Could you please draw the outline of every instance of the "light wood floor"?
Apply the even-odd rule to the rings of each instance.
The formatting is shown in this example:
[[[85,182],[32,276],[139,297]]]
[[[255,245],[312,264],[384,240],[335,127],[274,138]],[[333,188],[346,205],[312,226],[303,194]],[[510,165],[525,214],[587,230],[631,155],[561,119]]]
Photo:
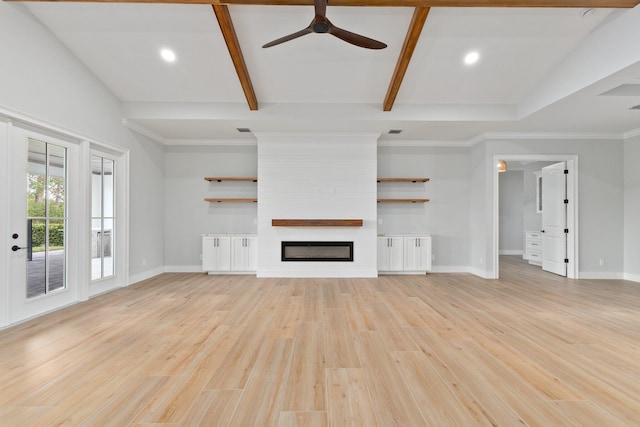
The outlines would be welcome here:
[[[197,426],[461,426],[640,426],[640,284],[621,281],[571,281],[528,266],[516,257],[502,257],[502,278],[494,282],[463,274],[431,274],[424,276],[384,276],[378,279],[259,279],[247,276],[209,276],[202,274],[167,274],[0,332],[0,426]]]

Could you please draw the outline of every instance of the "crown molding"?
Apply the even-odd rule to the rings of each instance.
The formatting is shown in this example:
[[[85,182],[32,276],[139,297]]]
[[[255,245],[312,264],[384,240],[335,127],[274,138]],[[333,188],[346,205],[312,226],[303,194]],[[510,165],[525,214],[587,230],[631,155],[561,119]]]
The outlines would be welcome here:
[[[487,132],[482,135],[482,140],[532,140],[530,139],[539,140],[621,140],[624,138],[624,134],[618,133],[580,133],[558,132]]]
[[[180,146],[257,146],[257,139],[167,139],[165,144],[169,146],[179,147]]]
[[[476,143],[474,139],[468,140],[382,140],[378,141],[378,146],[381,147],[470,147]]]

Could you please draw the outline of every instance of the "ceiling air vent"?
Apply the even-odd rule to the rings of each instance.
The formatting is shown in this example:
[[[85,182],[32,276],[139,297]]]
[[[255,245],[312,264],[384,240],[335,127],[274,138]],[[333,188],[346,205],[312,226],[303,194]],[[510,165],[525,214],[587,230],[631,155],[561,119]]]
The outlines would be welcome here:
[[[388,131],[388,134],[391,134],[396,135],[401,133],[403,131],[400,129],[392,129]]]
[[[237,128],[237,131],[241,133],[249,133],[251,132],[250,128]]]
[[[637,105],[630,107],[630,110],[640,110],[640,104],[638,105]]]

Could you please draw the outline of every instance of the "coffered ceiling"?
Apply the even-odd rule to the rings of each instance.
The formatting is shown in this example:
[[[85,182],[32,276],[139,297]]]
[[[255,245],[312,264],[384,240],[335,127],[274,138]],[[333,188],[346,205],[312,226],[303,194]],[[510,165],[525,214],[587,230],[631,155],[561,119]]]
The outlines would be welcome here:
[[[359,48],[325,34],[311,34],[265,50],[263,44],[306,27],[315,15],[311,0],[184,0],[185,5],[168,2],[128,3],[33,2],[23,4],[93,72],[122,102],[126,124],[167,144],[208,143],[223,140],[252,139],[252,133],[240,133],[236,128],[249,128],[253,132],[380,132],[384,141],[407,140],[465,144],[483,135],[562,134],[601,136],[620,136],[640,130],[640,110],[629,109],[640,102],[635,86],[640,87],[640,7],[634,7],[638,0],[522,1],[330,0],[326,16],[337,26],[384,42],[389,46],[381,51]],[[165,47],[174,50],[177,60],[166,64],[158,53]],[[477,63],[467,67],[462,58],[472,50],[481,55]],[[498,7],[494,6],[573,6],[569,7]],[[388,135],[390,128],[403,130],[399,135]],[[625,84],[628,89],[602,94]]]

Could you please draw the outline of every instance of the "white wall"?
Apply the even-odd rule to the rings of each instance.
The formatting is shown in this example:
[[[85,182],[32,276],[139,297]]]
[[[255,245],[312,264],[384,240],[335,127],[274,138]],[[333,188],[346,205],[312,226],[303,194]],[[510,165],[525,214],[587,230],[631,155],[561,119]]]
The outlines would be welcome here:
[[[376,190],[377,134],[314,134],[310,135],[258,135],[258,277],[377,277]],[[354,262],[284,262],[280,261],[281,241],[354,241]],[[363,227],[272,227],[272,219],[363,219]]]
[[[257,194],[257,184],[252,182],[206,182],[203,177],[212,176],[250,177],[257,176],[257,144],[248,145],[226,146],[171,146],[166,148],[164,169],[165,201],[164,207],[165,215],[164,231],[166,240],[165,251],[165,263],[169,271],[201,271],[201,234],[214,233],[257,233],[257,226],[253,223],[257,218],[257,205],[253,203],[208,203],[203,200],[207,197],[228,197],[255,198]]]
[[[2,59],[0,70],[0,110],[17,113],[62,130],[81,135],[89,139],[131,151],[130,218],[130,278],[140,278],[163,270],[163,152],[161,146],[145,137],[134,134],[121,124],[120,102],[88,69],[19,3],[0,2],[0,55]]]
[[[378,227],[378,234],[432,233],[433,271],[467,271],[469,263],[469,214],[470,180],[469,176],[470,150],[465,147],[407,147],[396,146],[379,146],[378,151],[378,177],[427,177],[431,180],[426,183],[378,183],[378,192],[381,197],[422,198],[429,198],[431,202],[411,204],[378,204],[378,220],[382,222]]]
[[[487,145],[484,141],[473,146],[470,151],[470,192],[469,200],[470,206],[468,211],[470,228],[469,239],[470,245],[470,272],[481,277],[491,277],[492,274],[488,267],[492,265],[492,246],[493,236],[490,231],[492,220],[491,210],[492,206],[492,182],[493,170],[496,166],[493,161],[493,157],[487,154]]]
[[[624,146],[624,270],[626,279],[640,282],[640,167],[637,166],[640,162],[640,135],[625,141]]]
[[[514,255],[523,253],[524,245],[524,227],[523,223],[524,215],[524,174],[522,170],[508,170],[499,174],[499,248],[500,254]]]

